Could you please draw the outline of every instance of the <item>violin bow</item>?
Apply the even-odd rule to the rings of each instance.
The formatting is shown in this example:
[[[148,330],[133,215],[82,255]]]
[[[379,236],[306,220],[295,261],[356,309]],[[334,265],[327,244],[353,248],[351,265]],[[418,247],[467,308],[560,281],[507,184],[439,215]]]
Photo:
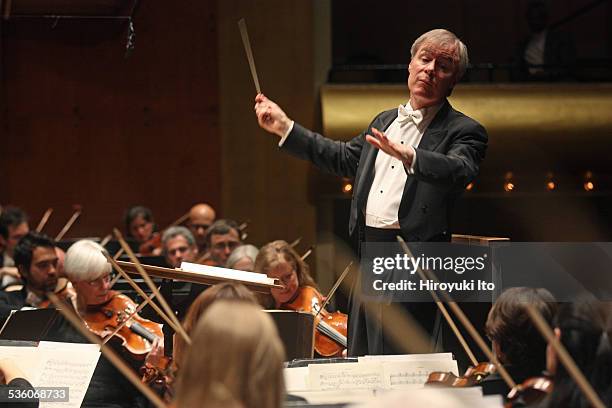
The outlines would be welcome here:
[[[454,334],[468,356],[471,362],[474,367],[478,365],[478,362],[470,347],[453,320],[448,311],[434,290],[430,289],[429,291],[437,306],[448,324],[451,328]],[[400,237],[399,236],[398,240],[403,249],[408,255],[410,252],[405,242],[399,241]],[[424,277],[420,275],[421,279]]]
[[[53,208],[48,208],[43,215],[40,221],[35,230],[35,232],[40,233],[41,233],[43,229],[48,221],[53,211]]]
[[[440,292],[445,301],[468,332],[489,360],[489,361],[495,365],[497,370],[510,389],[516,386],[516,384],[506,369],[497,359],[489,347],[470,321],[458,305],[447,292],[441,290]],[[435,274],[430,270],[424,270],[417,266],[417,272],[422,280],[430,279],[436,282],[439,282]],[[413,257],[412,253],[401,236],[397,236],[397,239],[405,253],[409,256]]]
[[[80,215],[82,211],[82,209],[80,205],[74,205],[75,211],[61,230],[57,235],[55,238],[55,241],[60,241],[72,226],[77,219]]]
[[[248,234],[246,231],[247,228],[250,221],[248,218],[247,220],[242,223],[239,226],[238,224],[238,229],[240,233],[240,237],[241,241],[245,241],[247,239],[248,235]]]
[[[142,392],[153,405],[158,408],[167,408],[167,405],[163,402],[159,396],[143,383],[133,371],[108,345],[102,343],[101,339],[86,328],[84,324],[78,316],[72,310],[67,310],[54,293],[47,293],[48,298],[62,315],[89,341],[100,346],[100,351],[138,390]]]
[[[526,309],[533,323],[554,350],[572,378],[576,383],[589,401],[590,405],[595,408],[605,408],[605,404],[601,400],[573,359],[561,342],[554,334],[552,330],[536,308],[532,304],[527,304]]]
[[[196,263],[201,263],[205,261],[210,258],[210,256],[209,252],[204,252],[198,259],[197,257]]]
[[[352,261],[351,261],[344,270],[340,276],[334,284],[330,290],[323,303],[318,311],[315,316],[315,319],[321,312],[329,302],[334,295],[336,291],[348,273],[353,263]]]
[[[313,251],[314,247],[314,245],[311,245],[308,249],[300,258],[303,261],[311,255]]]
[[[111,239],[112,237],[112,234],[108,234],[101,240],[100,244],[103,248]]]
[[[154,292],[150,296],[146,297],[142,303],[138,305],[134,312],[132,313],[118,325],[112,333],[103,339],[103,344],[105,344],[125,326],[132,318],[136,315],[148,304],[152,301],[155,296]]]
[[[347,274],[346,280],[342,286],[353,293],[362,304],[365,310],[377,320],[385,332],[385,336],[391,340],[398,348],[401,353],[429,353],[433,352],[430,338],[422,327],[414,318],[411,313],[405,310],[393,303],[384,304],[385,314],[380,314],[379,305],[374,302],[364,300],[361,293],[361,289],[356,286],[361,284],[359,281],[355,282],[355,278],[352,274]]]
[[[156,296],[162,307],[168,316],[175,324],[179,330],[178,330],[185,339],[190,338],[184,330],[175,314],[172,310],[163,296],[157,289],[154,283],[133,252],[122,236],[119,230],[115,228],[114,231],[115,236],[126,253],[151,290]]]
[[[117,264],[115,260],[106,253],[104,254],[115,270],[117,270],[119,274],[118,276],[122,276],[132,287],[142,298],[147,298],[147,294],[133,280],[121,267],[121,266]],[[191,340],[184,330],[179,329],[180,325],[178,327],[155,302],[151,302],[150,304],[153,308],[167,324],[183,337],[187,344],[191,344]]]
[[[166,229],[170,227],[182,224],[189,218],[189,212],[187,212],[184,214],[169,225]]]

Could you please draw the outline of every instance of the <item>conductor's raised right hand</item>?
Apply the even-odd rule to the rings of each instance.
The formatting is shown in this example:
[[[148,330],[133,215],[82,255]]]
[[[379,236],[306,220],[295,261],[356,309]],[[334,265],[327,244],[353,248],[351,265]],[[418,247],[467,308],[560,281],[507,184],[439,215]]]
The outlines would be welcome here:
[[[292,122],[278,105],[266,97],[262,94],[258,94],[255,99],[255,107],[254,107],[260,127],[269,132],[277,135],[282,138],[290,129]]]

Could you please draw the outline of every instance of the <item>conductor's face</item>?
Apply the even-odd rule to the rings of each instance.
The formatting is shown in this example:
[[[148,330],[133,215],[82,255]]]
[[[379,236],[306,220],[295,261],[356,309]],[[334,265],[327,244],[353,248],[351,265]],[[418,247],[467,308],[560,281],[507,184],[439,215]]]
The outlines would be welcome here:
[[[408,87],[410,91],[411,103],[413,109],[418,109],[434,105],[444,100],[456,83],[457,69],[456,48],[426,42],[421,45],[412,58],[409,65]]]

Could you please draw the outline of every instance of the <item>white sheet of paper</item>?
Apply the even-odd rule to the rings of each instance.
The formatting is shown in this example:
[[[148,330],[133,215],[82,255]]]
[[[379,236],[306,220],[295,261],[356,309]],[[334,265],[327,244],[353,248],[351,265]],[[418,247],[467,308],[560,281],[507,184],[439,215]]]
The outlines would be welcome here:
[[[367,401],[375,400],[376,390],[345,390],[317,390],[291,392],[291,394],[304,398],[311,404],[319,404],[360,403]]]
[[[421,354],[412,354],[390,355],[369,355],[358,357],[358,362],[377,361],[401,361],[410,360],[414,361],[433,360],[453,360],[453,356],[452,353],[425,353]]]
[[[288,392],[309,390],[310,388],[308,382],[309,371],[308,367],[296,367],[292,368],[285,368],[284,371],[285,387]]]
[[[99,347],[93,348],[90,344],[67,343],[43,344],[43,347],[10,347],[6,346],[0,347],[0,357],[9,357],[15,360],[31,384],[36,387],[69,387],[69,402],[40,402],[40,408],[77,408],[81,406],[83,399],[100,356]]]
[[[180,267],[183,271],[202,274],[212,276],[232,279],[256,283],[274,284],[275,280],[262,273],[249,272],[220,267],[216,267],[186,262],[182,262]]]
[[[356,389],[375,389],[384,387],[382,363],[378,362],[369,362],[365,363],[343,363],[321,364],[312,364],[308,366],[309,372],[308,380],[312,390],[333,390]]]
[[[456,360],[431,360],[415,361],[408,360],[402,361],[386,361],[382,362],[384,381],[384,388],[388,389],[409,388],[418,388],[423,387],[430,373],[435,371],[446,372],[450,372],[456,375],[459,373]]]

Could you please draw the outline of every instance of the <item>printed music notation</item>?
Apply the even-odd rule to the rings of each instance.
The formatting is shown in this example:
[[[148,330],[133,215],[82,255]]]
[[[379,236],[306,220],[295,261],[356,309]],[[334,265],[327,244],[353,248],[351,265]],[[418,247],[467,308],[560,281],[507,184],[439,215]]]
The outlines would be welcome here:
[[[430,372],[431,371],[417,370],[418,371],[393,374],[389,374],[389,383],[391,387],[402,385],[423,385],[426,381]]]
[[[422,387],[432,371],[457,372],[457,362],[445,356],[441,358],[420,361],[412,359],[406,360],[399,359],[389,360],[370,360],[357,363],[313,364],[308,366],[308,382],[310,389],[319,390],[362,389],[390,389]]]

